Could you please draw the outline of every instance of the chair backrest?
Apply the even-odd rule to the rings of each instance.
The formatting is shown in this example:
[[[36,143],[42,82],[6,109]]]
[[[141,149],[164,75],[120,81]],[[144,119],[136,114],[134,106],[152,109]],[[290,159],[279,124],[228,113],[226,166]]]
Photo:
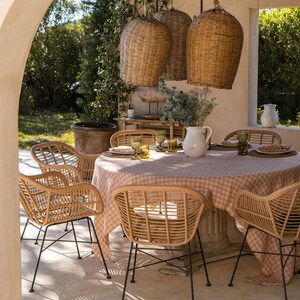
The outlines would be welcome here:
[[[258,130],[246,129],[242,129],[240,130],[249,132],[249,137],[248,139],[249,143],[254,144],[261,144],[259,145],[266,144],[281,144],[282,141],[280,136],[275,132],[268,130]],[[225,140],[232,139],[236,139],[238,130],[237,130],[228,134],[224,139]]]
[[[31,176],[27,176],[23,174],[19,173],[19,193],[20,201],[27,215],[31,220],[40,225],[45,224],[47,216],[47,211],[50,195],[49,189],[46,187],[53,187],[62,188],[68,186],[68,182],[64,175],[58,172],[48,172],[50,173]]]
[[[29,219],[37,224],[42,226],[69,221],[100,214],[103,212],[103,203],[99,191],[92,184],[82,183],[71,186],[69,186],[67,178],[62,174],[58,172],[50,172],[48,173],[33,176],[29,176],[19,173],[19,193],[20,201]]]
[[[289,240],[299,240],[300,230],[300,183],[296,183],[283,188],[265,197],[255,195],[246,191],[240,191],[237,195],[235,202],[235,208],[237,217],[245,221],[249,224],[261,229],[278,238]]]
[[[82,154],[72,147],[66,144],[61,142],[52,141],[34,145],[31,149],[31,153],[33,158],[38,164],[42,172],[45,173],[52,171],[60,172],[65,175],[68,179],[70,184],[75,184],[81,182],[90,182],[92,178],[94,167],[94,162],[96,158],[88,155]]]
[[[125,130],[119,131],[113,134],[110,139],[110,143],[111,147],[124,146],[130,146],[131,142],[130,142],[132,137],[141,137],[143,146],[144,145],[155,145],[156,141],[155,134],[155,130],[149,129],[146,129],[142,130]]]
[[[117,205],[121,219],[124,232],[128,239],[132,242],[145,245],[176,246],[183,245],[189,242],[195,234],[200,218],[205,206],[205,198],[202,194],[190,189],[171,186],[123,186],[113,191],[112,196]]]
[[[50,141],[52,142],[47,142],[34,145],[31,149],[31,153],[35,161],[41,166],[41,164],[56,165],[63,165],[68,164],[77,167],[78,163],[78,152],[72,147],[64,143],[60,142]]]

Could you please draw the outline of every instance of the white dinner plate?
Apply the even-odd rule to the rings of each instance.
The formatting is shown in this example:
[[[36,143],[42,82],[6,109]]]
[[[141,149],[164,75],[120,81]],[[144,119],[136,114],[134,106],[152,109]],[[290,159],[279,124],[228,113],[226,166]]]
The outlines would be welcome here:
[[[269,153],[269,155],[284,154],[288,153],[294,150],[291,148],[290,149],[282,151],[271,151],[273,152],[269,151],[265,151],[257,149],[256,151],[259,153],[268,155]]]
[[[129,146],[117,146],[119,147],[110,148],[109,151],[111,154],[118,155],[132,155],[134,154],[134,150]]]

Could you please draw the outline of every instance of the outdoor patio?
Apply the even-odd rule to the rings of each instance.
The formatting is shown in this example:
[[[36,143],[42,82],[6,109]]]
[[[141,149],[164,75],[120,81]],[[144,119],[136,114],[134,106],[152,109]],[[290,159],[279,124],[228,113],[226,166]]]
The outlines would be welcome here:
[[[25,241],[21,242],[22,272],[22,291],[23,299],[76,299],[80,300],[121,299],[127,262],[129,243],[123,235],[119,226],[110,236],[110,243],[111,251],[107,263],[112,277],[111,281],[105,278],[103,264],[91,254],[89,245],[81,245],[80,248],[83,259],[78,261],[75,245],[71,243],[60,243],[44,252],[36,280],[34,293],[29,293],[30,286],[37,258],[39,247],[32,241]],[[206,287],[204,269],[200,268],[194,272],[195,299],[245,299],[258,299],[283,299],[283,291],[282,286],[264,286],[247,283],[247,279],[260,274],[259,265],[254,256],[247,255],[242,257],[233,287],[229,288],[227,284],[230,278],[236,258],[231,258],[208,264],[208,270],[212,287]],[[159,272],[160,264],[152,267],[137,271],[135,284],[128,283],[127,294],[127,299],[190,299],[190,285],[189,278],[175,275],[166,275]],[[39,173],[39,169],[33,161],[28,151],[19,150],[19,169],[25,174],[34,174]],[[299,291],[300,275],[295,275],[287,286],[288,294],[291,300],[299,298]],[[84,223],[78,223],[77,228],[78,236],[88,239],[88,232]],[[28,226],[25,237],[36,237],[37,231],[34,227]],[[21,208],[21,232],[27,217]],[[60,233],[63,229],[63,225],[55,227],[55,231]],[[139,263],[145,261],[143,257],[139,255]]]

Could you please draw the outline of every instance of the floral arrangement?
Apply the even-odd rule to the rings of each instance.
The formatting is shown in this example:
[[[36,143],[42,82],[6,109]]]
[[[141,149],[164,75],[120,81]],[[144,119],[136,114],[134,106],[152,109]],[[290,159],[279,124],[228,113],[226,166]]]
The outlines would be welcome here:
[[[168,94],[168,97],[162,107],[162,115],[161,120],[163,121],[167,120],[172,121],[180,121],[185,127],[190,126],[202,126],[208,116],[212,111],[217,104],[214,102],[216,98],[208,99],[212,92],[208,87],[198,88],[189,92],[185,93],[181,91],[177,91],[174,86],[172,92],[166,88],[164,83],[160,83],[159,87],[161,91]]]

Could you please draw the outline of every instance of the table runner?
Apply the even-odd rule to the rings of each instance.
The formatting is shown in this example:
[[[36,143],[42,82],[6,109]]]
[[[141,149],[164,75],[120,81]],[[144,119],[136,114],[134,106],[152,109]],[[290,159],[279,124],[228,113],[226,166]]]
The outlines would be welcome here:
[[[121,223],[114,203],[110,197],[110,193],[118,186],[134,184],[172,185],[188,187],[204,193],[211,190],[215,207],[226,211],[232,216],[232,201],[236,192],[241,189],[245,189],[260,195],[267,195],[282,187],[300,180],[300,155],[281,158],[258,158],[250,156],[240,156],[235,152],[208,151],[206,155],[197,159],[186,157],[182,151],[173,154],[151,151],[151,160],[134,161],[128,158],[117,159],[100,156],[96,161],[92,183],[98,188],[105,204],[104,214],[95,217],[95,227],[106,257],[109,253],[109,245],[108,234]],[[272,276],[278,273],[273,259],[257,257],[262,267],[262,273],[266,276]],[[253,233],[249,234],[248,243],[250,247],[273,247],[269,240]],[[292,276],[290,263],[286,269],[286,275],[288,279]],[[276,278],[271,280],[271,284],[281,284]],[[94,249],[96,255],[100,257],[98,251]],[[259,280],[260,284],[265,280]]]

